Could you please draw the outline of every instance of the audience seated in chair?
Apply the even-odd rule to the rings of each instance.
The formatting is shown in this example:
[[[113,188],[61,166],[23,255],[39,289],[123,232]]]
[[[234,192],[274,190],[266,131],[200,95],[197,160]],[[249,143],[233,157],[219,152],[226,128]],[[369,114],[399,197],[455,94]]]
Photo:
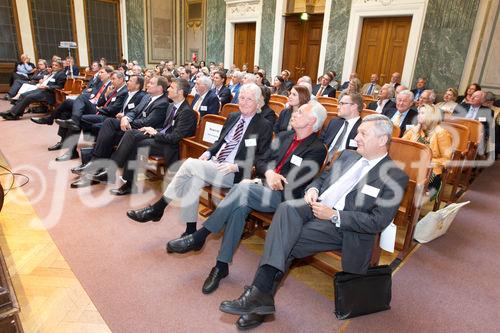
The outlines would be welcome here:
[[[378,96],[378,100],[372,102],[368,104],[367,108],[375,111],[380,114],[382,114],[387,111],[396,107],[395,102],[391,100],[394,95],[394,89],[392,85],[388,84],[384,84],[380,89]]]
[[[394,125],[400,127],[401,131],[400,137],[404,134],[405,130],[406,130],[414,126],[416,122],[417,111],[411,108],[413,104],[413,93],[408,90],[403,90],[397,95],[396,100],[396,107],[393,109],[385,111],[383,114],[390,118]]]

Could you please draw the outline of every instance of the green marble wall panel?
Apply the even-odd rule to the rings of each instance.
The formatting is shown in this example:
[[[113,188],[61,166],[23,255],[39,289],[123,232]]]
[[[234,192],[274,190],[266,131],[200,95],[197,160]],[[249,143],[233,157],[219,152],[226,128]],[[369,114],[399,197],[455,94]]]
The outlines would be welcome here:
[[[218,62],[224,62],[225,37],[225,19],[226,15],[225,0],[207,0],[207,31],[207,62],[213,61]],[[224,65],[228,67],[229,63]]]
[[[141,65],[145,65],[145,42],[144,19],[144,4],[143,0],[126,0],[126,15],[127,33],[128,55],[130,61],[137,60]]]
[[[424,24],[414,76],[414,81],[419,77],[423,76],[428,78],[428,86],[438,92],[443,92],[449,87],[458,87],[460,82],[479,4],[479,0],[457,0],[451,1],[429,0],[427,11]],[[412,82],[412,86],[416,83]]]
[[[352,0],[332,0],[328,32],[327,44],[324,67],[325,71],[334,70],[337,74],[337,78],[341,78],[344,61],[345,50],[347,38],[351,5]]]
[[[260,47],[258,65],[266,71],[266,75],[270,81],[272,81],[269,75],[271,71],[271,65],[273,53],[273,46],[274,32],[275,18],[276,0],[264,0],[262,7],[262,17]]]

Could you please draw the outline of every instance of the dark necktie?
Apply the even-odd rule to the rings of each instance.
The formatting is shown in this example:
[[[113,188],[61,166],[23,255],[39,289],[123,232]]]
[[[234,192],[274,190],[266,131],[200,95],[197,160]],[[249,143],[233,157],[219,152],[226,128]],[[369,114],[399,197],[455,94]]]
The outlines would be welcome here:
[[[337,140],[329,151],[331,154],[336,152],[340,146],[342,142],[344,137],[346,134],[348,125],[347,121],[344,120],[342,131],[339,136]]]
[[[237,126],[232,138],[229,142],[228,141],[223,149],[222,149],[217,157],[217,161],[221,163],[225,161],[225,159],[229,156],[232,151],[239,143],[242,137],[243,133],[244,126],[244,122],[243,118],[241,118]]]
[[[373,91],[374,86],[373,82],[372,85],[371,83],[368,89],[367,94],[367,95],[371,95]]]
[[[170,113],[168,114],[164,123],[163,128],[160,132],[162,133],[166,133],[172,126],[172,123],[175,116],[177,110],[176,106],[173,106]]]

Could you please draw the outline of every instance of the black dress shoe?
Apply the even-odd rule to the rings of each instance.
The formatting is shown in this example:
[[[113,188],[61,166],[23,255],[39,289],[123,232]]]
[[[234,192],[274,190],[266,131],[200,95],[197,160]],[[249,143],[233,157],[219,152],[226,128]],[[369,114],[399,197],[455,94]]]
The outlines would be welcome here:
[[[246,314],[239,317],[235,324],[239,330],[248,330],[256,327],[263,323],[265,320],[266,316],[253,313],[249,314]]]
[[[9,100],[10,98],[11,97],[7,94],[6,93],[3,97],[4,100]]]
[[[79,155],[77,151],[75,150],[68,150],[67,152],[60,156],[55,159],[57,161],[65,161],[73,159],[78,159],[79,157]]]
[[[237,315],[241,315],[253,313],[262,315],[271,314],[275,312],[274,300],[272,295],[261,292],[256,286],[252,285],[250,288],[246,289],[244,293],[236,300],[222,302],[219,309],[223,312]]]
[[[205,294],[209,294],[216,290],[218,288],[220,281],[224,278],[228,276],[228,271],[226,270],[222,271],[217,267],[213,267],[209,275],[205,281],[202,288],[202,293]]]
[[[101,170],[103,169],[99,170],[94,174],[86,174],[85,177],[89,177],[88,178],[98,182],[114,182],[114,179],[111,178],[114,178],[110,176],[106,170]]]
[[[53,151],[62,149],[63,144],[61,143],[63,142],[58,142],[52,146],[48,147],[48,151]]]
[[[174,252],[177,253],[185,253],[191,251],[198,251],[203,247],[204,243],[198,244],[195,243],[194,238],[192,234],[176,239],[172,240],[167,243],[167,252],[170,253]]]
[[[163,210],[161,211],[157,211],[152,205],[149,206],[142,209],[135,210],[131,210],[127,211],[127,216],[131,219],[137,222],[142,223],[152,221],[156,222],[161,220],[163,214]]]
[[[85,170],[89,170],[92,163],[91,161],[80,165],[76,167],[74,167],[70,169],[73,174],[75,174],[79,175],[83,173],[84,173]]]
[[[80,188],[87,187],[93,185],[99,184],[101,182],[95,181],[86,177],[81,177],[75,181],[71,183],[70,187],[73,188]]]
[[[67,128],[74,131],[80,131],[80,126],[77,124],[71,119],[64,120],[60,119],[56,119],[55,121],[59,126],[63,128]]]
[[[110,193],[117,196],[121,196],[130,194],[134,192],[132,189],[132,187],[126,183],[120,187],[116,189],[112,189],[111,188]]]
[[[53,118],[49,117],[31,117],[30,120],[35,123],[37,124],[41,124],[52,125],[54,121]]]
[[[20,119],[20,116],[14,114],[10,112],[2,112],[4,113],[0,113],[1,118],[2,117],[6,120],[16,120]]]

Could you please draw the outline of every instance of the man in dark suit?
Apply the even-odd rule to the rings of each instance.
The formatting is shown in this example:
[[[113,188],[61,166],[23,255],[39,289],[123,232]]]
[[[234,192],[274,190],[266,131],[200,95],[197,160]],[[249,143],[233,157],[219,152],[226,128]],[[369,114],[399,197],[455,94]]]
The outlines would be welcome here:
[[[72,78],[79,75],[79,67],[74,64],[74,60],[73,57],[71,57],[67,56],[64,62],[64,71],[67,77],[71,77]]]
[[[360,113],[363,107],[363,102],[361,94],[345,94],[339,102],[338,111],[338,117],[331,120],[321,137],[322,141],[328,148],[329,160],[335,155],[335,153],[340,152],[346,149],[357,150],[357,144],[354,138],[356,137],[358,128],[361,123]]]
[[[226,104],[230,102],[231,102],[232,97],[231,90],[227,87],[225,86],[226,80],[226,74],[221,70],[220,70],[213,73],[213,81],[214,87],[212,90],[218,97],[220,102],[220,106],[221,108]]]
[[[344,271],[357,274],[366,274],[369,265],[373,245],[377,234],[383,231],[392,221],[398,209],[409,178],[387,155],[392,131],[392,123],[384,115],[372,115],[365,118],[360,126],[356,140],[358,144],[357,152],[345,149],[330,169],[325,171],[309,185],[303,199],[286,201],[281,204],[274,215],[272,223],[267,233],[263,254],[253,282],[237,300],[221,302],[220,310],[227,313],[241,315],[236,325],[241,328],[255,327],[264,321],[264,315],[275,313],[274,296],[277,286],[294,259],[304,258],[319,252],[338,250],[342,250],[342,267]]]
[[[378,97],[378,101],[374,101],[370,103],[367,107],[368,109],[376,111],[378,113],[383,114],[389,110],[394,109],[397,105],[391,99],[394,95],[394,89],[392,85],[388,84],[384,84],[381,88]]]
[[[195,96],[192,102],[191,106],[195,111],[199,112],[201,117],[207,114],[218,114],[220,109],[220,102],[218,96],[210,89],[212,82],[209,77],[201,76],[196,80],[196,84],[195,86],[197,94]]]
[[[324,96],[331,97],[335,98],[336,93],[336,89],[333,88],[330,84],[330,83],[333,79],[333,77],[331,73],[326,73],[322,76],[321,80],[321,84],[319,84],[315,85],[312,89],[312,95],[319,97],[320,96]]]
[[[285,87],[288,91],[290,91],[294,85],[294,82],[291,80],[290,79],[291,74],[289,70],[285,69],[281,71],[281,77],[282,77],[284,81],[283,83]]]
[[[421,94],[427,89],[426,86],[427,80],[424,78],[421,77],[417,79],[417,80],[415,88],[410,91],[414,94],[414,101],[418,101],[420,97]]]
[[[133,170],[128,164],[135,159],[139,148],[144,147],[150,147],[152,154],[160,155],[165,154],[166,163],[170,162],[178,148],[178,142],[184,137],[193,135],[196,124],[196,119],[193,121],[191,116],[197,117],[194,113],[184,112],[184,108],[179,107],[184,100],[179,101],[179,97],[169,93],[169,97],[179,104],[175,110],[169,104],[165,91],[169,88],[168,81],[162,77],[153,77],[148,84],[149,95],[144,98],[144,102],[139,105],[141,109],[139,117],[131,122],[123,118],[137,117],[137,114],[124,116],[120,121],[120,130],[122,124],[125,131],[118,145],[117,149],[111,156],[112,164],[123,168],[123,179],[127,182],[119,188],[110,192],[116,195],[125,195],[136,191]],[[71,171],[84,176],[72,183],[71,187],[83,187],[105,181],[113,181],[114,176],[113,167],[106,167],[101,171],[102,163],[97,163],[97,158],[80,168],[75,168]],[[172,153],[165,152],[159,141],[160,136],[176,136],[177,142],[171,138],[173,149],[169,148]],[[104,146],[96,144],[96,154],[101,155],[107,154],[108,156],[95,156],[99,157],[108,157],[112,150],[111,142]],[[132,130],[131,125],[136,119],[135,126],[139,127]],[[176,127],[171,125],[173,121],[177,121]],[[156,125],[155,127],[142,125]],[[115,142],[119,140],[115,136]],[[175,88],[177,92],[177,82]],[[188,85],[187,81],[183,82]]]
[[[391,119],[394,125],[398,126],[401,130],[400,137],[402,137],[405,131],[411,128],[416,125],[418,112],[411,108],[413,104],[413,93],[408,90],[404,90],[399,92],[396,98],[396,108],[388,110],[383,114]]]
[[[7,120],[19,120],[23,114],[25,109],[33,102],[46,102],[50,104],[55,104],[55,90],[63,88],[66,80],[66,76],[62,70],[62,65],[61,61],[54,61],[52,64],[52,73],[45,78],[41,83],[37,84],[37,89],[21,94],[20,98],[10,110],[6,112],[0,113],[0,116]]]
[[[162,198],[151,206],[141,209],[128,211],[127,215],[132,219],[138,222],[159,221],[163,214],[165,207],[173,200],[179,200],[181,209],[180,216],[182,221],[186,223],[186,234],[190,234],[196,231],[196,225],[200,192],[203,187],[209,184],[219,188],[231,188],[233,184],[251,176],[252,169],[256,162],[264,157],[272,138],[272,129],[270,124],[267,120],[263,119],[258,111],[263,104],[261,89],[255,84],[244,84],[240,91],[239,111],[230,114],[223,126],[218,140],[197,159],[189,158],[182,165],[168,186]]]
[[[228,275],[228,265],[232,260],[242,235],[248,214],[253,210],[264,212],[274,212],[281,202],[288,199],[297,199],[302,197],[306,187],[319,171],[326,156],[326,149],[317,135],[326,117],[326,111],[322,105],[315,101],[311,101],[299,108],[298,112],[293,114],[291,122],[293,130],[279,133],[264,158],[256,162],[256,172],[257,178],[244,180],[233,187],[209,218],[205,222],[203,227],[194,233],[168,242],[167,247],[169,252],[183,253],[201,248],[210,233],[216,233],[225,230],[216,264],[212,269],[202,288],[202,292],[207,294],[216,290],[221,279]]]

